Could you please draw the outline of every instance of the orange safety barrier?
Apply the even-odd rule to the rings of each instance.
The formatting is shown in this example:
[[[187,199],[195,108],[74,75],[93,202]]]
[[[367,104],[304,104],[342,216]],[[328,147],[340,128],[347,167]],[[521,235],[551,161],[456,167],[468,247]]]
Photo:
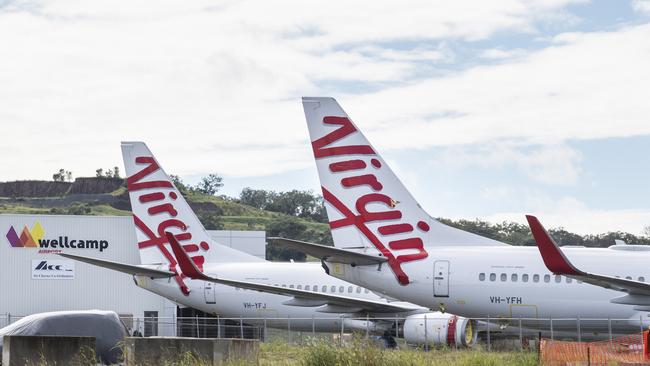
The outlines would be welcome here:
[[[616,338],[610,341],[581,342],[565,341],[561,341],[546,339],[542,339],[540,343],[540,364],[549,366],[582,365],[609,365],[613,364],[634,365],[650,365],[650,349],[649,345],[650,337],[648,330],[642,333],[629,335]]]

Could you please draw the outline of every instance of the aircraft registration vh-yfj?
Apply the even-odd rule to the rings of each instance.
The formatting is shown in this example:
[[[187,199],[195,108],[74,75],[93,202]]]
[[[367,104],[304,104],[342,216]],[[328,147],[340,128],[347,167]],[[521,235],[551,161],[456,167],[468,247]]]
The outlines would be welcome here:
[[[395,334],[395,317],[403,318],[401,335],[410,343],[419,344],[426,342],[431,344],[472,345],[476,340],[476,322],[450,314],[434,312],[424,307],[380,296],[367,289],[327,275],[319,263],[302,263],[270,262],[220,244],[213,241],[186,201],[145,144],[141,142],[122,142],[122,149],[129,193],[135,225],[141,264],[127,264],[68,254],[59,254],[65,257],[133,275],[137,285],[182,305],[227,318],[244,318],[248,324],[263,325],[287,329],[289,320],[291,330],[339,332],[343,329],[369,331],[376,334]],[[177,246],[170,249],[170,241]]]
[[[546,268],[537,248],[508,245],[445,225],[427,214],[333,98],[304,97],[303,105],[335,248],[279,238],[280,243],[320,258],[330,275],[394,298],[472,318],[507,318],[523,320],[523,325],[531,328],[548,330],[551,319],[574,319],[554,322],[555,331],[576,332],[576,319],[582,319],[581,330],[587,334],[607,334],[611,325],[616,333],[636,332],[649,325],[650,297],[650,274],[647,263],[650,258],[650,248],[630,245],[615,245],[609,248],[564,248],[563,253],[585,273],[565,266],[553,272]],[[608,319],[624,319],[611,323]]]

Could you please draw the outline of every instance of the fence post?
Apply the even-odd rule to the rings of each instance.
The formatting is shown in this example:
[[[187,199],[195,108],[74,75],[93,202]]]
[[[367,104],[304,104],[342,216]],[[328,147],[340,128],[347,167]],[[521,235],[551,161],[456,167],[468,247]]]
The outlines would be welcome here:
[[[488,352],[491,351],[491,346],[490,329],[490,317],[488,313],[487,320],[487,338],[488,348]]]
[[[581,332],[580,321],[580,317],[577,317],[577,326],[578,338],[578,342],[581,343]]]
[[[399,317],[396,313],[395,318],[395,324],[396,334],[396,338],[399,338]]]
[[[199,338],[200,338],[199,329],[199,324],[198,315],[195,316],[196,332],[196,337]]]
[[[366,340],[370,339],[369,338],[369,314],[366,314]]]
[[[551,317],[549,318],[550,322],[550,332],[551,340],[554,340],[554,333],[553,322],[553,318]]]
[[[523,336],[522,323],[522,319],[520,315],[519,320],[519,335],[520,347],[520,351],[523,351]]]
[[[240,338],[243,339],[244,339],[243,322],[243,318],[240,314]]]
[[[424,347],[425,351],[428,351],[428,336],[427,321],[427,317],[425,312],[424,317]]]
[[[267,320],[265,315],[264,319],[264,323],[263,327],[264,325],[263,332],[264,342],[268,341],[267,340]]]
[[[587,365],[589,366],[591,365],[590,348],[591,347],[587,347]]]
[[[343,343],[344,327],[344,319],[340,317],[341,323],[340,340],[339,345],[340,343],[340,347],[343,347]]]
[[[220,317],[221,316],[217,315],[217,338],[221,338],[221,334]]]
[[[288,343],[290,344],[292,342],[291,331],[291,319],[289,315],[287,316],[288,326],[287,324],[288,330]]]
[[[611,318],[608,317],[608,327],[609,339],[611,345],[613,339],[612,332],[612,327]]]
[[[640,330],[642,334],[644,330],[644,329],[642,317],[642,315],[639,316],[640,320]]]

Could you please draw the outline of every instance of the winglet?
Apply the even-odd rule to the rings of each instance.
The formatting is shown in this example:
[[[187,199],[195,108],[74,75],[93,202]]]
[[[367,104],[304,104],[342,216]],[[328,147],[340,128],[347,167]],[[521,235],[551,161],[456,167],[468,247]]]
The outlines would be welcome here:
[[[164,232],[172,249],[179,265],[182,273],[189,278],[194,279],[209,280],[210,278],[201,272],[193,261],[183,249],[173,234],[169,232]]]
[[[582,275],[584,274],[572,265],[546,230],[535,216],[530,215],[526,215],[530,228],[546,267],[553,273],[559,275]]]

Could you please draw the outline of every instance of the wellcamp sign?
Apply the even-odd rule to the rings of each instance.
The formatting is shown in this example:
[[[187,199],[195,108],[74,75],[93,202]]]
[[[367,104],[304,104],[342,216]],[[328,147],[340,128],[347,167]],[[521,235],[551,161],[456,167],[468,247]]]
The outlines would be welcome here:
[[[19,232],[15,229],[13,225],[9,227],[6,237],[11,247],[16,248],[39,248],[39,253],[59,253],[66,249],[84,249],[97,250],[101,253],[109,247],[109,241],[96,238],[72,238],[66,235],[60,235],[52,237],[47,237],[44,229],[39,221],[35,221],[31,229],[26,226]]]

